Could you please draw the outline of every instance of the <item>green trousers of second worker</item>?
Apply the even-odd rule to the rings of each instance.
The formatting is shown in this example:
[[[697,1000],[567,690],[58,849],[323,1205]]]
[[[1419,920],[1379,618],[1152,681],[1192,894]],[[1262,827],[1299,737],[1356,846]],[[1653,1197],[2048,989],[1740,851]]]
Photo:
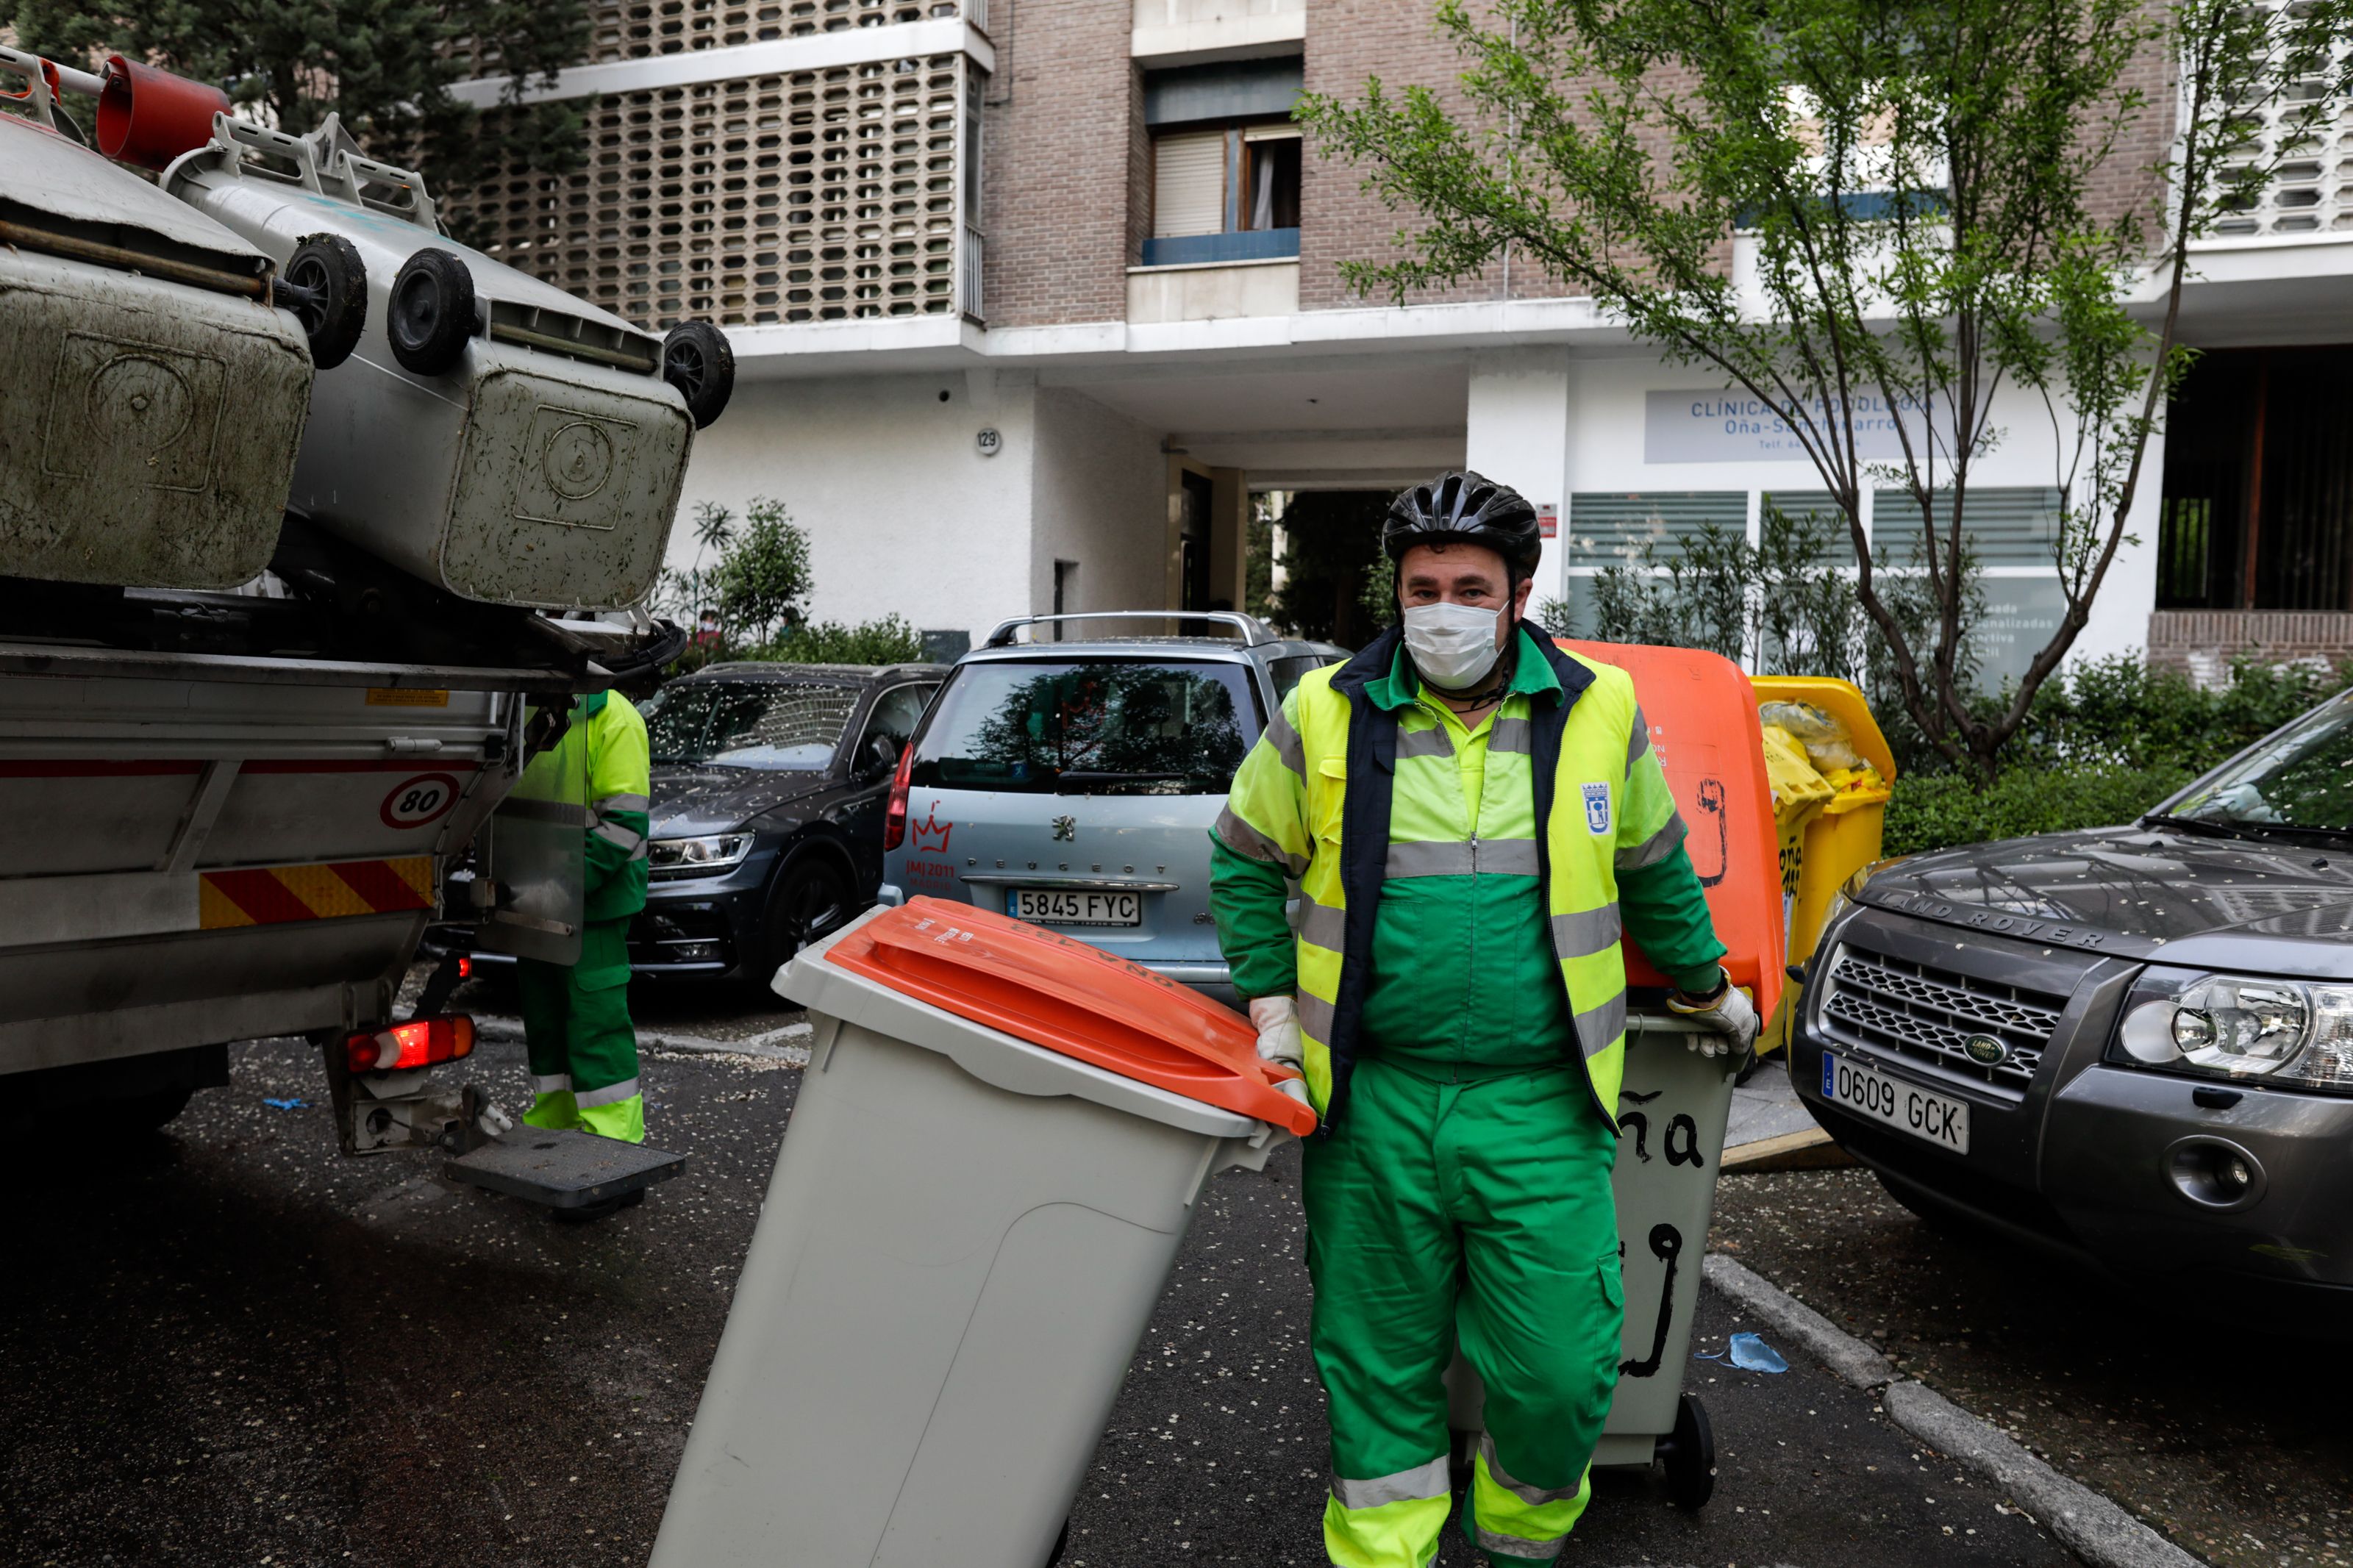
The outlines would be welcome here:
[[[1336,1568],[1424,1568],[1434,1557],[1450,1509],[1448,1404],[1443,1374],[1457,1343],[1485,1385],[1484,1426],[1474,1464],[1464,1531],[1496,1563],[1552,1561],[1589,1498],[1588,1468],[1617,1383],[1623,1302],[1611,1177],[1617,1145],[1574,1068],[1461,1069],[1374,1059],[1357,1064],[1346,1124],[1304,1149],[1303,1194],[1314,1300],[1312,1346],[1328,1399],[1333,1478],[1324,1523],[1326,1553]]]
[[[632,1142],[644,1142],[644,1109],[635,1033],[628,1005],[629,971],[626,942],[627,919],[591,922],[585,927],[580,962],[569,967],[527,959],[517,962],[520,999],[534,1100],[522,1120],[528,1124],[546,1128],[575,1128]]]

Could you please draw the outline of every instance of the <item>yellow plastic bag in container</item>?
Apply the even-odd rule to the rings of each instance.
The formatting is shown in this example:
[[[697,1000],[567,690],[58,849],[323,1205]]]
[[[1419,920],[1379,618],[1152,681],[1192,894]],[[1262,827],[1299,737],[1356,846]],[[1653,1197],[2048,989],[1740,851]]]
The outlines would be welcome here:
[[[1762,728],[1765,760],[1774,804],[1780,871],[1785,907],[1794,895],[1802,864],[1803,836],[1806,826],[1834,801],[1838,792],[1814,765],[1806,749],[1787,728],[1769,722]]]
[[[1782,729],[1804,750],[1813,766],[1823,774],[1836,769],[1860,769],[1868,765],[1854,747],[1852,734],[1845,723],[1820,707],[1802,701],[1767,701],[1759,707],[1760,723]]]
[[[1876,770],[1867,765],[1855,768],[1832,768],[1822,776],[1834,794],[1822,808],[1828,816],[1841,816],[1864,806],[1883,805],[1892,798],[1892,787]]]

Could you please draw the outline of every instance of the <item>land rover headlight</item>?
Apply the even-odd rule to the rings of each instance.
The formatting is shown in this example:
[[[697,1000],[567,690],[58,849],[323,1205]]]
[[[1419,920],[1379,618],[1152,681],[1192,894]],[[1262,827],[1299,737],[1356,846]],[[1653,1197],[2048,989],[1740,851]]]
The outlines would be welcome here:
[[[2353,986],[2194,972],[2151,967],[2135,985],[2118,1028],[2112,1059],[2196,1075],[2353,1092]]]

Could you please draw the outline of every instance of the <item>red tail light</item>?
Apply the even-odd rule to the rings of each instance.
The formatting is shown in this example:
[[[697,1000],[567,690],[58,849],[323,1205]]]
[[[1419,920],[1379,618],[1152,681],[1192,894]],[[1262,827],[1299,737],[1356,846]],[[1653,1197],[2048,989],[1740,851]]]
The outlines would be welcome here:
[[[472,977],[472,965],[470,956],[461,955],[458,961],[458,973],[461,980]]]
[[[904,747],[894,775],[887,805],[882,846],[886,851],[898,848],[905,838],[913,751],[911,744]]]
[[[475,1043],[475,1026],[470,1016],[459,1016],[412,1021],[372,1033],[351,1035],[345,1043],[349,1068],[354,1072],[414,1068],[464,1058],[471,1053]]]

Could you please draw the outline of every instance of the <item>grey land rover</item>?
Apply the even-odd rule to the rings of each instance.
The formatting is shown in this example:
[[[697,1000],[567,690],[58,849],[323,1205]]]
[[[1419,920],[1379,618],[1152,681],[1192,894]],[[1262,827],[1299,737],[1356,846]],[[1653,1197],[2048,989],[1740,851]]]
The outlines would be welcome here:
[[[1815,1117],[1905,1205],[1928,1216],[1957,1216],[2135,1275],[2196,1273],[2209,1289],[2280,1307],[2284,1326],[2353,1331],[2353,691],[2265,737],[2131,826],[1987,844],[1884,862],[1858,878],[1828,923],[1807,984],[1789,1058],[1795,1085]]]

